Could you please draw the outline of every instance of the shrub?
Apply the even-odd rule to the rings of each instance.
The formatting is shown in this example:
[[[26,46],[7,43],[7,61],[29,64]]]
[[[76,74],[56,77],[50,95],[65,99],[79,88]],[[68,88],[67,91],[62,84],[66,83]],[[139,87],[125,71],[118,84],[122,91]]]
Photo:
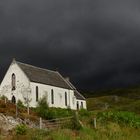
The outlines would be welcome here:
[[[40,117],[44,118],[45,119],[52,119],[53,118],[53,114],[49,109],[48,105],[46,101],[46,98],[42,98],[38,103],[38,108],[37,106],[36,110]]]
[[[17,125],[15,129],[16,130],[16,134],[21,135],[25,135],[27,133],[27,129],[26,125],[22,124],[21,125]]]
[[[23,102],[20,100],[18,100],[17,105],[19,108],[24,108]]]
[[[5,100],[7,100],[9,99],[5,96],[3,94],[0,98],[3,100],[7,99]]]
[[[74,130],[80,130],[82,127],[78,118],[78,114],[75,112],[73,112],[73,117],[69,126],[69,128],[73,129]]]
[[[72,116],[72,111],[69,109],[54,108],[49,108],[47,102],[46,103],[46,98],[42,98],[38,103],[38,107],[36,108],[36,112],[37,112],[39,116],[45,119],[52,119],[64,117]]]
[[[134,113],[125,111],[110,111],[108,112],[101,112],[97,114],[98,121],[104,122],[109,121],[111,121],[116,122],[120,124],[124,124],[132,127],[140,127],[140,117]]]
[[[82,108],[79,112],[79,115],[83,117],[89,117],[90,115],[90,114],[87,110],[83,109]]]

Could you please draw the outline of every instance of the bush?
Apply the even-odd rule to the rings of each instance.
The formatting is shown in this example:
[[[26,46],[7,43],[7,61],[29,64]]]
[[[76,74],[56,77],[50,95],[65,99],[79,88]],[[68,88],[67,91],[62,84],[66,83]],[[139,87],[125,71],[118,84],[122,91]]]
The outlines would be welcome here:
[[[15,129],[16,130],[16,134],[21,135],[25,135],[27,133],[27,129],[26,125],[22,124],[21,125],[17,125]]]
[[[49,108],[47,102],[46,103],[46,98],[42,98],[38,103],[38,107],[36,108],[36,112],[37,112],[39,116],[45,119],[53,119],[57,118],[66,117],[72,116],[72,111],[69,109],[54,108]]]
[[[18,100],[17,105],[19,108],[24,108],[23,102],[20,100]]]
[[[48,105],[46,101],[46,98],[42,98],[38,103],[38,108],[37,106],[36,111],[39,115],[41,117],[45,119],[52,119],[53,117],[52,111],[51,113],[48,106]]]
[[[82,108],[79,112],[79,115],[83,117],[89,117],[90,115],[90,114],[87,110],[83,109]]]
[[[78,115],[76,112],[73,112],[73,117],[68,127],[71,129],[76,130],[80,130],[82,127],[79,120]]]
[[[111,121],[116,122],[120,124],[124,124],[132,127],[140,127],[140,117],[134,113],[125,111],[111,111],[107,112],[101,112],[97,114],[98,121],[104,122]]]
[[[0,100],[6,100],[4,99],[8,100],[9,99],[5,96],[3,94],[0,98],[2,99]]]

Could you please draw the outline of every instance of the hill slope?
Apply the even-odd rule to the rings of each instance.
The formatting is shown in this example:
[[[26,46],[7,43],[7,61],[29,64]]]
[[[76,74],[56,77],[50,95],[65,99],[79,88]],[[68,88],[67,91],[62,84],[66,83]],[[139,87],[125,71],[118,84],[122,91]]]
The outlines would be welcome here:
[[[87,98],[87,102],[88,110],[119,110],[130,111],[135,112],[140,114],[140,87],[134,87],[132,88],[126,88],[114,89],[110,90],[98,91],[91,93],[85,94]]]

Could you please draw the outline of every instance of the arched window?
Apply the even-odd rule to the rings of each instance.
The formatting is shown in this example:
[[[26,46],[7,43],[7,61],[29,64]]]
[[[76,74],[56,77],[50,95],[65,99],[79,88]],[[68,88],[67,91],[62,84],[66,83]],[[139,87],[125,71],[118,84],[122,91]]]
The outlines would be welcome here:
[[[83,102],[81,102],[81,109],[83,109]]]
[[[65,92],[65,106],[67,106],[67,92]]]
[[[12,96],[12,103],[15,104],[16,104],[16,100],[15,96]]]
[[[51,93],[51,103],[54,104],[54,92],[52,88]]]
[[[36,101],[38,101],[38,86],[36,86]]]
[[[79,102],[77,100],[77,110],[79,110]]]
[[[12,75],[12,90],[15,90],[16,88],[16,77],[14,73]]]

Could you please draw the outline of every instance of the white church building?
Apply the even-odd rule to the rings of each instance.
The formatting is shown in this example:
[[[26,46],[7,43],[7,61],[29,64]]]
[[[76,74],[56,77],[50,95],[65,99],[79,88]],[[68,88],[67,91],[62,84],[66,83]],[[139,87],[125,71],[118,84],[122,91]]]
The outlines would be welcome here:
[[[27,64],[19,62],[14,59],[13,60],[8,69],[1,83],[0,88],[0,96],[5,96],[12,102],[17,104],[18,100],[22,101],[24,104],[28,102],[30,107],[35,107],[38,105],[38,101],[43,98],[46,98],[49,107],[69,108],[75,110],[83,108],[86,109],[86,101],[85,99],[77,90],[71,83],[69,80],[64,78],[59,72],[41,68]]]

